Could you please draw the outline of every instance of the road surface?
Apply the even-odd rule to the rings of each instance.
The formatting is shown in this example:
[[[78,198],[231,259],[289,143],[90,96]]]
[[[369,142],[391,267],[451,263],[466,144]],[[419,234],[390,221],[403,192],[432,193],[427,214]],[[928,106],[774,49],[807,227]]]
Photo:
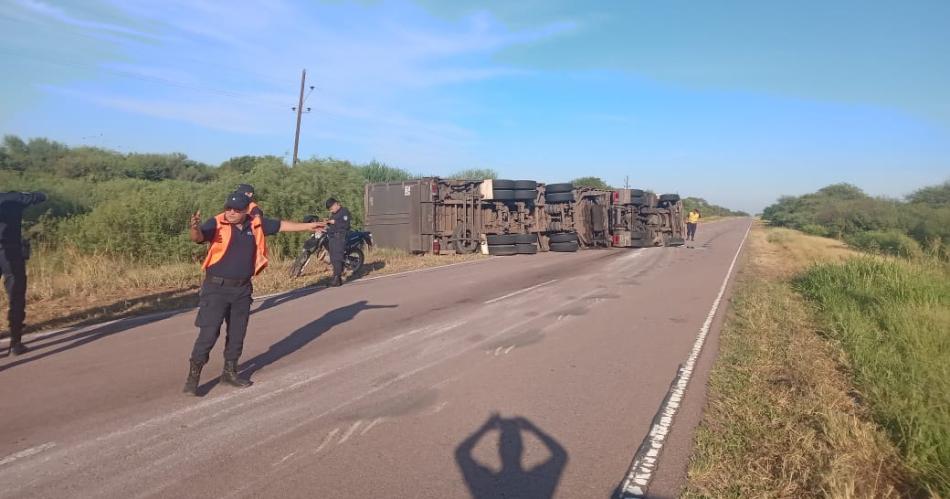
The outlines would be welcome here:
[[[424,271],[356,281],[341,288],[313,289],[257,300],[240,367],[256,383],[245,391],[217,384],[223,338],[204,373],[200,399],[181,394],[195,332],[193,311],[64,331],[31,340],[31,354],[0,359],[0,497],[397,497],[401,498],[508,497],[608,498],[615,494],[668,391],[679,366],[687,359],[751,223],[745,219],[701,225],[694,248],[616,249],[489,259]],[[675,497],[683,481],[690,439],[703,405],[705,377],[716,348],[718,321],[714,324],[649,491],[651,497]]]

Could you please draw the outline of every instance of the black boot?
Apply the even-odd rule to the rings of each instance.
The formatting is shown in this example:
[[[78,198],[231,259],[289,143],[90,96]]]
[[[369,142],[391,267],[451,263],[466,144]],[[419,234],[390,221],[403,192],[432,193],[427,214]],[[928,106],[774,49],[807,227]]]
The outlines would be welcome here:
[[[248,380],[239,377],[237,371],[237,361],[225,361],[224,369],[221,378],[221,382],[239,388],[245,388],[251,386],[252,382]]]
[[[340,276],[335,276],[332,281],[331,286],[337,287],[342,286],[343,282],[342,277]]]
[[[200,380],[200,376],[204,363],[200,363],[192,360],[190,363],[190,368],[187,380],[184,386],[183,392],[193,395],[197,395],[197,388]]]
[[[14,356],[21,355],[29,351],[29,348],[22,344],[22,330],[11,330],[11,335],[9,349],[10,354]]]

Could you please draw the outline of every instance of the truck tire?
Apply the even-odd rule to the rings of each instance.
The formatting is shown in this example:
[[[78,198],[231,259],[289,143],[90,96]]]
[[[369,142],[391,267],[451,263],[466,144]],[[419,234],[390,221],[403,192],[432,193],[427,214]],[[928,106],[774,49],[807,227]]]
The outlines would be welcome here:
[[[545,188],[546,194],[563,193],[573,192],[574,187],[572,183],[557,183],[553,184],[548,184]]]
[[[578,251],[579,247],[578,243],[575,241],[568,242],[560,242],[558,243],[552,242],[550,246],[551,251],[558,252],[574,252]]]
[[[461,254],[468,254],[476,252],[480,246],[479,242],[478,235],[472,233],[468,230],[463,230],[463,225],[458,225],[453,232],[453,245],[457,252]]]
[[[536,254],[538,250],[537,244],[516,244],[516,249],[518,254]]]
[[[564,232],[560,233],[549,234],[549,238],[551,243],[562,243],[577,242],[577,234],[572,232]]]
[[[674,203],[680,201],[680,196],[677,194],[664,194],[659,197],[659,201],[662,202],[669,202]]]
[[[495,189],[508,190],[512,190],[516,189],[516,182],[512,180],[505,180],[497,179],[492,181],[492,188]]]
[[[635,197],[631,197],[631,203],[629,204],[636,205],[644,205],[648,204],[648,200],[647,197],[643,196],[633,196]]]
[[[513,189],[520,190],[530,190],[535,191],[537,188],[537,182],[532,180],[517,180],[519,181],[514,181],[514,185]]]
[[[489,246],[508,245],[513,245],[517,243],[517,235],[513,234],[501,234],[497,235],[486,235],[487,243]]]
[[[537,197],[537,190],[514,190],[514,199],[517,201],[534,201]]]
[[[683,246],[685,243],[685,239],[684,239],[680,237],[671,237],[666,242],[667,246]]]
[[[646,193],[646,192],[640,189],[630,189],[630,193],[631,197],[643,197]]]
[[[497,245],[488,247],[488,251],[490,255],[499,256],[508,256],[515,255],[518,253],[516,245]]]
[[[647,240],[652,239],[649,233],[645,231],[635,231],[630,233],[631,240]]]
[[[511,201],[515,199],[515,192],[517,191],[511,190],[494,189],[492,199],[496,201]]]
[[[557,193],[550,193],[545,195],[545,200],[549,203],[570,202],[574,202],[574,196],[573,192],[559,192]]]
[[[538,235],[533,233],[529,233],[527,234],[515,234],[515,244],[538,244]]]

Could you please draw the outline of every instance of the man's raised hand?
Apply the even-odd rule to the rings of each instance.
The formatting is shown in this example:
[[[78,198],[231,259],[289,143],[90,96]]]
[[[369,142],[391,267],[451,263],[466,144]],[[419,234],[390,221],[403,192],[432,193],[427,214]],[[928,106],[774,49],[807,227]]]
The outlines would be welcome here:
[[[192,216],[190,222],[190,226],[197,229],[200,226],[201,222],[200,210],[196,210],[196,211]]]

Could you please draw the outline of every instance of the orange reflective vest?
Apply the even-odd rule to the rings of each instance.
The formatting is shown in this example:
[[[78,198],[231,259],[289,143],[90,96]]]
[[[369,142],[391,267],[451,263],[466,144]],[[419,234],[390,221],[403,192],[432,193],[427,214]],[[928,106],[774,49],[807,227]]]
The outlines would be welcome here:
[[[258,204],[255,202],[251,201],[247,209],[247,213],[254,215],[255,209],[260,211],[261,217],[263,213]]]
[[[208,268],[221,260],[225,254],[229,246],[232,231],[231,224],[226,221],[224,212],[214,217],[217,223],[215,236],[212,240],[206,257],[202,266],[203,271],[209,269]],[[261,219],[258,217],[250,217],[250,222],[256,245],[256,251],[253,275],[257,275],[267,266],[268,260],[266,244],[266,239],[263,228]]]

